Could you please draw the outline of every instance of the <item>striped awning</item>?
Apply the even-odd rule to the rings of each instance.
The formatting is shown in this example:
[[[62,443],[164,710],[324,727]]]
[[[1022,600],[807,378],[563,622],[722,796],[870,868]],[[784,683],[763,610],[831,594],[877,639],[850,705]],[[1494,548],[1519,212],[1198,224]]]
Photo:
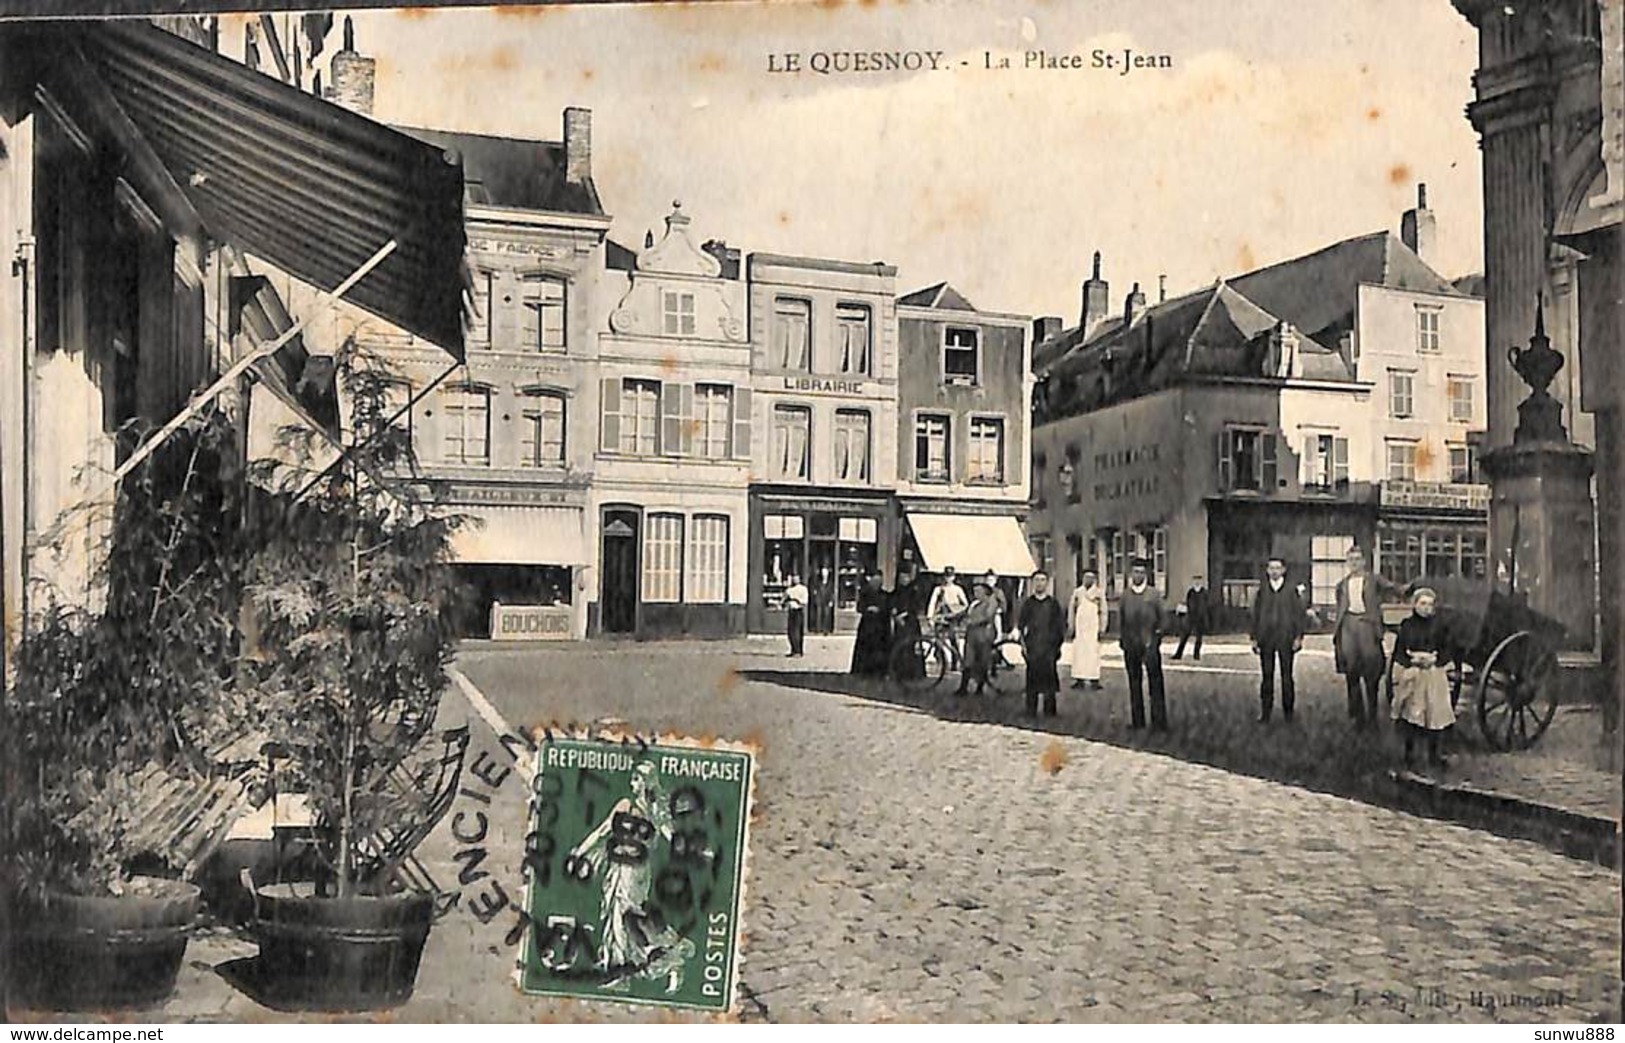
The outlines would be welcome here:
[[[59,46],[79,52],[157,156],[213,235],[321,290],[332,291],[392,239],[398,248],[345,295],[350,302],[462,358],[465,279],[464,187],[461,166],[440,149],[299,90],[141,21],[54,25],[50,30]]]

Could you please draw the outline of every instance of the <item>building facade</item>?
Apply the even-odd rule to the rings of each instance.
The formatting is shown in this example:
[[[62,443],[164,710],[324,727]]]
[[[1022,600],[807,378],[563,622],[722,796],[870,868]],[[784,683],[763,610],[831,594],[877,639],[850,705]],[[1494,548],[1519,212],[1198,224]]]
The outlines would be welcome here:
[[[813,633],[855,629],[857,594],[868,571],[893,567],[897,536],[892,496],[896,481],[898,420],[895,267],[754,253],[746,263],[748,325],[752,362],[750,487],[749,491],[747,621],[751,632],[783,631],[783,593],[792,574],[803,576],[815,601],[807,623]]]
[[[631,258],[610,259],[603,302],[614,302],[598,342],[598,432],[592,501],[598,581],[592,588],[591,631],[608,635],[716,637],[744,632],[748,582],[749,489],[753,446],[752,350],[745,321],[745,293],[736,255],[710,253],[691,239],[689,217],[675,206],[662,238]]]
[[[936,572],[949,565],[964,573],[994,570],[1013,584],[1035,568],[1020,526],[1027,514],[1031,449],[1032,381],[1028,317],[979,311],[950,285],[943,283],[898,298],[897,519],[899,568]]]

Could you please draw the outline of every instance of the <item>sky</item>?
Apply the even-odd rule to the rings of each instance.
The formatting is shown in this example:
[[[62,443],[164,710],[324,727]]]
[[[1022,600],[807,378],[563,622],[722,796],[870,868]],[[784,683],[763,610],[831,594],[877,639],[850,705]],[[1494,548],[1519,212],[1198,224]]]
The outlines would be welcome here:
[[[862,3],[728,3],[374,12],[355,15],[358,50],[379,59],[375,116],[389,122],[557,141],[566,105],[593,109],[593,175],[618,240],[636,247],[680,199],[699,238],[721,238],[744,249],[896,264],[900,293],[946,279],[986,310],[1078,318],[1080,285],[1099,249],[1116,308],[1136,280],[1155,301],[1158,277],[1165,274],[1170,296],[1355,235],[1393,230],[1424,180],[1440,231],[1434,266],[1449,278],[1482,269],[1481,186],[1477,137],[1464,115],[1477,55],[1472,30],[1446,0],[872,0]],[[833,75],[770,73],[768,56],[798,52],[805,68],[815,51],[942,51],[943,70]],[[1096,49],[1170,55],[1171,69],[1023,70],[1025,51],[1088,57]],[[1013,59],[1011,70],[987,70],[987,53]]]

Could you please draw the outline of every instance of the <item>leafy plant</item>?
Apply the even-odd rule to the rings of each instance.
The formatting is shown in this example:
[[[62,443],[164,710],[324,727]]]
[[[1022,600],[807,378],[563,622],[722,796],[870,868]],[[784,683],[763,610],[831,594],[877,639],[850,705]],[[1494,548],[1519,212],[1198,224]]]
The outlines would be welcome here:
[[[284,458],[261,464],[263,482],[278,491],[261,502],[253,523],[260,534],[247,574],[247,594],[256,618],[257,702],[265,707],[270,736],[288,755],[282,786],[306,795],[316,814],[321,855],[331,874],[327,883],[340,895],[377,892],[386,866],[376,855],[377,838],[405,829],[419,805],[415,783],[454,647],[450,536],[461,520],[438,514],[416,472],[409,431],[397,419],[397,384],[380,360],[350,341],[335,359],[348,414],[344,455],[321,468],[321,448],[304,429],[284,432]]]

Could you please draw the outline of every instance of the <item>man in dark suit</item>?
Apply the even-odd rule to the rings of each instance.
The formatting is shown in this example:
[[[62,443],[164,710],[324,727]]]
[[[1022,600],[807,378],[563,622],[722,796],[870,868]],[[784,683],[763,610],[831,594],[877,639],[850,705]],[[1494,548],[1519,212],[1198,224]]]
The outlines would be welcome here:
[[[1146,727],[1146,717],[1142,685],[1149,689],[1151,728],[1165,732],[1168,727],[1160,652],[1160,644],[1165,627],[1167,611],[1161,595],[1148,581],[1150,566],[1144,559],[1136,559],[1131,568],[1128,583],[1120,600],[1120,646],[1123,652],[1131,700],[1131,728],[1138,729]]]
[[[1285,720],[1293,720],[1295,705],[1294,656],[1302,647],[1307,611],[1298,590],[1286,582],[1286,567],[1283,558],[1271,557],[1266,564],[1266,581],[1260,588],[1253,602],[1250,633],[1253,651],[1259,655],[1261,663],[1260,712],[1258,720],[1262,723],[1270,721],[1273,710],[1276,665],[1280,667],[1282,712]]]
[[[1180,660],[1183,656],[1188,639],[1194,638],[1193,659],[1200,661],[1203,639],[1210,624],[1211,600],[1203,576],[1197,575],[1184,596],[1184,624],[1178,646],[1171,659]]]

